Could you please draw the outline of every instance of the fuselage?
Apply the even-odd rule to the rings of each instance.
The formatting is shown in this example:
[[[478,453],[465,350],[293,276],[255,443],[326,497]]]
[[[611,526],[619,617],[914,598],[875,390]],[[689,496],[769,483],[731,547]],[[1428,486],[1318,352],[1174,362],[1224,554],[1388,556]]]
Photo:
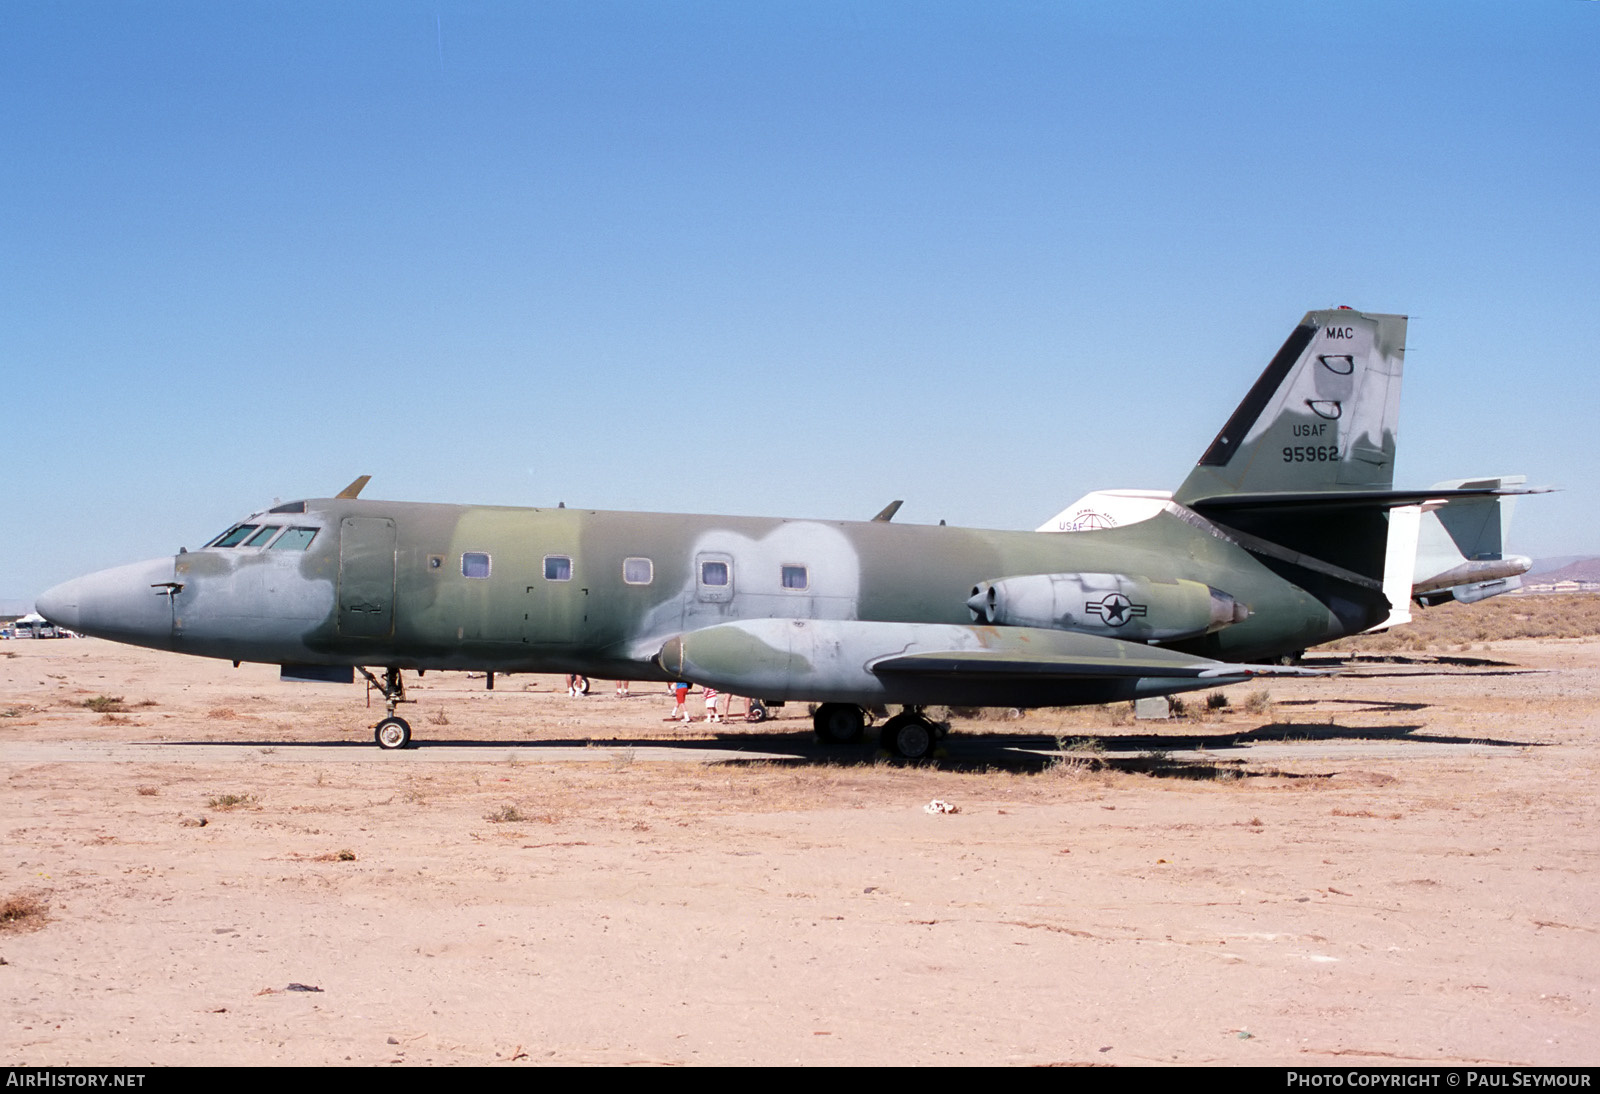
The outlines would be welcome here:
[[[1246,609],[1232,626],[1161,645],[1212,658],[1259,660],[1337,637],[1349,630],[1321,602],[1221,534],[1167,512],[1128,527],[1062,534],[857,522],[447,505],[338,498],[293,503],[251,516],[204,548],[89,575],[49,590],[37,603],[46,617],[89,635],[209,657],[294,665],[382,665],[416,669],[583,673],[601,678],[666,679],[656,656],[671,637],[731,621],[777,619],[972,624],[968,600],[978,584],[1017,576],[1077,573],[1133,574],[1155,582],[1196,581],[1225,592]]]

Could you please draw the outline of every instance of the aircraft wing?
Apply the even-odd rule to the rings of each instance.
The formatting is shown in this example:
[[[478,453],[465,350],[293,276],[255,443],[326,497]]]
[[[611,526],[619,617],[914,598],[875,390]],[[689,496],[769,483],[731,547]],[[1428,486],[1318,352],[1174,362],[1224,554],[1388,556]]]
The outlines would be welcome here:
[[[1227,663],[1157,647],[1091,634],[1037,627],[796,619],[764,619],[728,622],[676,635],[662,645],[655,660],[671,675],[732,692],[776,700],[878,703],[1041,706],[1115,701],[1238,682],[1266,674],[1308,675],[1307,670]]]
[[[1172,658],[1147,657],[1140,654],[1169,652],[1120,642],[1131,649],[1130,656],[1097,658],[1088,657],[1070,658],[989,651],[964,651],[945,653],[921,653],[884,659],[871,666],[876,674],[929,675],[971,674],[991,678],[1086,680],[1158,677],[1166,679],[1194,679],[1209,685],[1261,676],[1324,675],[1323,671],[1284,666],[1218,662],[1209,659],[1179,655]]]

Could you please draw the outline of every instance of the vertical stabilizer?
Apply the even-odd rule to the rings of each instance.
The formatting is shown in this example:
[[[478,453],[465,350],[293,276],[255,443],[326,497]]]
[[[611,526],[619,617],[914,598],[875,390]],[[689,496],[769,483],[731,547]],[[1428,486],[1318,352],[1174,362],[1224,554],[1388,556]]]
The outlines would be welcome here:
[[[1184,505],[1233,494],[1294,494],[1323,491],[1386,490],[1393,484],[1398,410],[1407,322],[1406,316],[1367,313],[1343,308],[1308,312],[1259,377],[1175,495]]]

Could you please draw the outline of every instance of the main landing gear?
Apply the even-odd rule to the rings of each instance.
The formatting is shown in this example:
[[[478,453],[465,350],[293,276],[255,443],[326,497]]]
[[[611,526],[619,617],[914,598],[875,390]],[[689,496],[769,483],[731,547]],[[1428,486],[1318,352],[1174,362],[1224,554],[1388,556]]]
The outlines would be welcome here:
[[[909,707],[885,721],[880,733],[880,742],[887,751],[906,759],[918,760],[930,758],[937,747],[941,732],[938,726],[925,716],[920,708]]]
[[[862,736],[865,724],[865,714],[862,708],[854,704],[838,703],[824,703],[815,710],[813,717],[814,728],[819,739],[825,744],[848,744],[859,740]]]
[[[914,760],[927,759],[933,755],[942,735],[940,727],[926,717],[920,708],[908,707],[886,720],[880,732],[880,742],[884,749],[899,757]],[[844,703],[825,703],[818,707],[813,716],[813,723],[818,737],[824,744],[848,744],[862,739],[865,723],[865,713],[860,706]]]
[[[367,680],[370,687],[379,690],[384,696],[386,703],[386,717],[377,723],[373,730],[377,746],[385,750],[399,750],[408,747],[411,741],[411,728],[406,720],[395,715],[396,704],[407,702],[400,668],[386,667],[381,683],[367,668],[358,666],[358,670]]]

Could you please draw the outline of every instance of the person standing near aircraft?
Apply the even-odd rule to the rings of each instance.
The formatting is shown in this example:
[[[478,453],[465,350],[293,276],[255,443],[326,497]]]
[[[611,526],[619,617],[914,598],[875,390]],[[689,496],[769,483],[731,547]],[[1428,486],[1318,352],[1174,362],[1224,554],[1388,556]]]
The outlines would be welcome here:
[[[689,684],[685,681],[676,681],[672,688],[675,699],[675,706],[666,721],[682,720],[685,724],[692,720],[687,710],[687,698],[689,690]]]

